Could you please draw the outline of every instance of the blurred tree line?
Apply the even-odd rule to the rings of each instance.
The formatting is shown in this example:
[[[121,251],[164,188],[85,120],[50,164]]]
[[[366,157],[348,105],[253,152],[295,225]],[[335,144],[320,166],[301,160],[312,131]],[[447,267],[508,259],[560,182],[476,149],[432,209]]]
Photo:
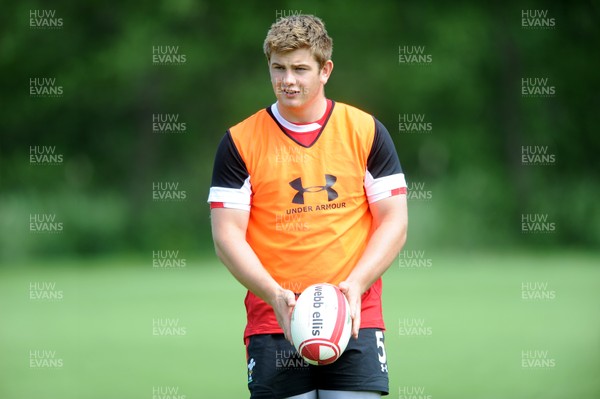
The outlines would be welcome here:
[[[108,3],[95,0],[84,2],[10,2],[3,7],[0,42],[2,141],[0,149],[0,238],[3,258],[55,254],[97,254],[118,251],[148,251],[167,248],[194,251],[211,248],[207,197],[215,148],[227,128],[274,101],[262,48],[265,33],[278,16],[308,12],[323,18],[334,41],[334,71],[326,89],[329,98],[357,106],[373,114],[387,126],[396,144],[410,188],[427,192],[428,200],[410,200],[410,243],[415,246],[472,248],[523,245],[598,247],[600,240],[598,137],[599,84],[599,11],[598,2],[504,2],[500,4],[395,2],[299,1],[247,3],[186,0]],[[550,234],[523,234],[522,214],[544,215],[557,226]],[[51,214],[65,226],[58,234],[30,231],[31,214]],[[556,91],[551,97],[526,97],[522,91],[525,78],[545,78]],[[546,11],[556,24],[548,29],[523,27],[523,10]],[[186,192],[180,201],[155,201],[153,185],[167,182]],[[432,62],[414,65],[399,62],[402,46],[421,46]],[[37,97],[30,92],[37,79],[52,79],[63,91],[56,97]],[[523,164],[523,148],[544,148],[554,157],[550,164]],[[411,134],[399,126],[405,116],[422,116],[431,129]],[[31,154],[53,149],[63,160],[55,164],[31,162]],[[63,19],[61,28],[31,27],[31,19]],[[153,54],[176,51],[180,61],[160,66]],[[155,131],[154,121],[183,123],[178,131]]]

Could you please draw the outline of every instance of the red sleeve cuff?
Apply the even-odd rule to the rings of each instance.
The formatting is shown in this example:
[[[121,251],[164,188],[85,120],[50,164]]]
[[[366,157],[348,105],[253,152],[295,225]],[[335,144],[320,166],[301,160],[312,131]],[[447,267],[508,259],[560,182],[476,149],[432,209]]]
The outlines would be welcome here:
[[[407,189],[406,187],[403,187],[399,188],[391,190],[391,196],[394,196],[402,194],[406,194],[407,193]]]

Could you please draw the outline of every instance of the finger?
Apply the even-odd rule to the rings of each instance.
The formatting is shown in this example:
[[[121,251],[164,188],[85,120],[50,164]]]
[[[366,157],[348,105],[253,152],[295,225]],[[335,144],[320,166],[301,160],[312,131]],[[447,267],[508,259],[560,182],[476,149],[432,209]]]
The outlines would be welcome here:
[[[285,335],[287,340],[293,345],[293,339],[291,331],[291,323],[287,323],[287,325],[285,329]]]
[[[361,319],[361,315],[360,311],[355,311],[354,318],[353,316],[352,323],[352,337],[358,340],[358,336],[360,327]]]
[[[293,340],[291,332],[291,319],[294,306],[295,308],[296,301],[294,293],[292,291],[288,291],[288,294],[286,298],[286,302],[288,307],[287,317],[285,321],[285,325],[284,334],[287,340],[293,345]]]
[[[361,309],[360,300],[357,301],[350,297],[350,285],[346,281],[342,281],[338,286],[340,290],[346,297],[350,306],[350,313],[352,321],[351,332],[352,337],[358,338],[358,333],[360,328],[361,316]]]
[[[286,302],[289,307],[293,307],[296,305],[296,301],[295,296],[290,290],[286,299]]]
[[[286,328],[286,332],[287,331],[286,337],[289,342],[293,344],[293,339],[291,331],[291,321],[289,322]]]
[[[344,281],[345,282],[340,282],[339,286],[338,286],[341,292],[346,295],[347,294],[349,289],[349,285]]]
[[[289,327],[288,327],[284,329],[284,335],[285,339],[293,345],[293,340],[291,335],[291,331]]]

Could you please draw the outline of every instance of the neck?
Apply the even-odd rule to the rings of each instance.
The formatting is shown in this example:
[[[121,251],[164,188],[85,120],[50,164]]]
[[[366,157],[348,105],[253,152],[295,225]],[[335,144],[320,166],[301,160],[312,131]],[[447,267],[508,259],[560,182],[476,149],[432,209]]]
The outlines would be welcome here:
[[[277,107],[279,112],[283,118],[292,123],[311,123],[321,119],[327,108],[327,102],[326,97],[322,96],[313,102],[314,103],[309,104],[302,108],[288,107],[283,106],[280,102],[277,103]]]

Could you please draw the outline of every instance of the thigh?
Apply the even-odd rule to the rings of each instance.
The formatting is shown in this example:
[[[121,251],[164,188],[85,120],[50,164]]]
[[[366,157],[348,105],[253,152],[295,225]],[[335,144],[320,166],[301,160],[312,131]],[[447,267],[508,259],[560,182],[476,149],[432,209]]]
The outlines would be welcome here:
[[[294,347],[284,338],[283,334],[265,334],[252,336],[247,340],[248,368],[248,385],[252,399],[267,398],[272,399],[292,397],[310,392],[316,389],[313,382],[312,369],[297,353]]]
[[[358,339],[351,338],[345,351],[337,361],[329,365],[315,367],[315,373],[317,377],[317,386],[318,390],[376,392],[385,395],[389,394],[389,386],[388,373],[383,331],[379,329],[366,328],[360,330]]]

